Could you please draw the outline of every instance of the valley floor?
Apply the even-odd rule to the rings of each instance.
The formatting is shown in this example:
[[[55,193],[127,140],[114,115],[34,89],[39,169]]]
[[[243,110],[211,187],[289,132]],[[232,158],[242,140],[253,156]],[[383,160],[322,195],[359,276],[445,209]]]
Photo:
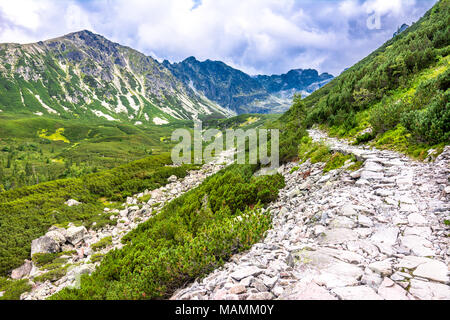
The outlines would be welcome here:
[[[360,170],[353,172],[346,170],[346,166],[323,174],[323,163],[311,164],[309,160],[303,164],[291,163],[279,168],[286,181],[286,187],[281,191],[278,200],[269,206],[273,216],[273,227],[262,242],[255,245],[247,252],[234,256],[225,266],[206,277],[175,293],[172,299],[188,300],[221,299],[233,300],[263,299],[450,299],[448,268],[450,250],[448,246],[448,222],[450,218],[450,188],[448,178],[450,170],[450,146],[446,147],[443,153],[432,163],[415,162],[395,152],[351,146],[342,141],[328,137],[318,130],[312,130],[308,133],[314,141],[322,140],[334,151],[354,155],[365,164]]]

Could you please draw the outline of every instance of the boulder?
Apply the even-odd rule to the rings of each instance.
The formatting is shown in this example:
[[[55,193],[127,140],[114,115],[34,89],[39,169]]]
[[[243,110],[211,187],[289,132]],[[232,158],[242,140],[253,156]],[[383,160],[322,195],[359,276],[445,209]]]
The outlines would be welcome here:
[[[178,178],[174,175],[173,175],[168,178],[168,182],[171,183],[176,182]]]
[[[136,205],[138,202],[136,198],[131,197],[127,197],[126,202],[129,205]]]
[[[376,293],[373,289],[367,286],[353,286],[349,287],[339,287],[332,290],[333,293],[343,300],[383,300],[383,298]]]
[[[64,203],[66,204],[66,205],[70,207],[75,206],[81,205],[83,203],[76,201],[78,200],[70,199]]]
[[[328,292],[329,291],[312,281],[308,283],[309,282],[304,282],[300,281],[286,289],[280,296],[279,300],[338,300]]]
[[[446,264],[440,261],[434,260],[431,260],[419,265],[413,273],[414,276],[416,276],[428,279],[439,282],[446,283],[449,281],[448,272],[448,268]]]
[[[77,279],[79,277],[84,274],[90,274],[94,272],[95,270],[95,265],[93,264],[83,264],[81,265],[68,268],[67,277],[71,280]]]
[[[25,260],[25,262],[21,267],[14,269],[11,273],[11,278],[14,279],[21,279],[29,275],[32,269],[32,262],[28,260]]]
[[[65,238],[66,230],[62,228],[58,229],[60,228],[56,229],[53,229],[47,232],[45,235],[46,236],[54,240],[59,245],[61,245],[65,243],[66,241],[66,236]]]
[[[431,282],[424,281],[416,279],[411,279],[409,292],[415,297],[422,300],[450,300],[450,290],[448,285],[439,283]]]
[[[47,236],[43,236],[41,237],[33,240],[31,244],[31,256],[32,256],[37,253],[54,253],[59,251],[60,247],[56,241],[51,238]]]
[[[81,227],[71,227],[67,229],[66,233],[66,237],[67,241],[74,245],[76,245],[82,241],[83,239],[87,234],[87,229],[83,226],[79,226]]]
[[[228,291],[232,294],[238,294],[245,293],[247,290],[245,286],[241,285],[237,285],[233,287]]]
[[[250,266],[252,267],[244,267],[239,269],[231,274],[230,276],[234,279],[238,281],[248,277],[251,276],[256,276],[262,273],[263,270],[260,269],[256,267]]]
[[[385,278],[378,289],[378,295],[387,300],[409,300],[407,293],[403,288],[396,284],[395,283],[395,282],[388,278]]]
[[[370,269],[374,272],[383,276],[388,276],[392,274],[392,259],[384,259],[386,260],[378,261],[374,262],[369,265],[369,269]]]

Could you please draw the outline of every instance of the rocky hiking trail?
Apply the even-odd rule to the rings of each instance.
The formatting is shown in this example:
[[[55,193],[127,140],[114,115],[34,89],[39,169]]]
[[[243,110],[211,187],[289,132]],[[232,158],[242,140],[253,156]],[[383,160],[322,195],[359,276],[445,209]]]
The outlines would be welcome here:
[[[119,249],[123,246],[121,242],[122,237],[156,214],[169,202],[201,184],[206,178],[216,173],[231,163],[234,150],[223,151],[213,162],[204,165],[198,170],[193,170],[183,179],[178,179],[175,175],[168,178],[169,184],[153,191],[147,191],[128,198],[123,210],[105,208],[105,212],[111,213],[110,219],[118,220],[117,226],[108,225],[98,230],[87,230],[84,226],[77,227],[72,225],[68,229],[53,227],[43,236],[34,240],[31,245],[31,255],[41,252],[60,252],[64,254],[60,258],[67,259],[66,264],[68,268],[66,274],[56,281],[48,280],[42,283],[35,283],[33,279],[49,271],[38,268],[32,261],[26,261],[24,265],[12,271],[11,278],[16,279],[29,279],[33,287],[31,291],[21,295],[21,300],[43,300],[66,287],[76,287],[79,283],[79,279],[82,274],[89,274],[93,272],[100,261],[92,261],[93,257],[98,254],[103,255],[114,249]],[[111,243],[98,251],[92,246],[107,237],[111,237]],[[70,206],[80,204],[72,199],[65,203]],[[147,195],[152,195],[148,201],[143,202],[139,199]],[[76,252],[72,256],[70,252]]]
[[[450,299],[448,228],[444,222],[450,220],[450,188],[448,179],[450,171],[450,146],[431,163],[417,162],[395,152],[350,145],[343,141],[328,137],[318,130],[310,130],[309,134],[314,141],[324,141],[333,151],[355,155],[363,164],[362,168],[353,172],[346,170],[351,164],[324,174],[323,163],[311,164],[309,160],[302,164],[292,163],[282,166],[279,170],[285,177],[286,187],[280,191],[280,197],[268,207],[273,215],[273,227],[262,242],[254,245],[249,251],[236,255],[221,268],[175,293],[172,299],[188,300],[221,299],[227,300],[312,299],[394,299],[398,300],[433,299]]]

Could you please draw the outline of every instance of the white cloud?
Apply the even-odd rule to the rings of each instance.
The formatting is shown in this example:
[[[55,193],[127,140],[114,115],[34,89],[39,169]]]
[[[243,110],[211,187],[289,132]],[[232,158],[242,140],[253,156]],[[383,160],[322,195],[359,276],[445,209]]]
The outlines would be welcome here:
[[[97,0],[89,1],[29,0],[0,0],[0,42],[23,42],[38,41],[83,29],[88,29],[101,34],[110,39],[156,57],[177,61],[193,55],[200,59],[220,60],[251,73],[281,73],[293,68],[315,68],[336,74],[365,56],[389,38],[399,25],[417,20],[436,0],[417,1],[411,0],[348,0],[336,1],[292,0]],[[382,29],[374,31],[366,28],[367,13],[375,11],[382,15]]]

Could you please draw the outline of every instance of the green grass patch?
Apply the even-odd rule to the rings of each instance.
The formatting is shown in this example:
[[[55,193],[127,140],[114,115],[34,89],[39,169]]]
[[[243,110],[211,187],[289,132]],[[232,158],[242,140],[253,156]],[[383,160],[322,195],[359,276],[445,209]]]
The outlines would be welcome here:
[[[39,133],[39,137],[53,141],[62,141],[70,144],[70,141],[63,135],[65,129],[63,128],[59,128],[52,134],[48,134],[48,130],[46,129],[42,129]]]
[[[97,242],[93,244],[92,244],[91,248],[95,251],[97,251],[107,247],[108,245],[109,247],[112,243],[112,237],[110,236],[103,238]]]
[[[0,300],[19,300],[21,294],[29,291],[33,288],[31,286],[28,282],[29,281],[24,279],[22,280],[14,280],[3,277],[0,277],[0,292],[4,292],[3,296],[1,298],[0,296]]]
[[[66,266],[61,266],[52,270],[49,271],[41,275],[34,278],[33,280],[36,282],[43,282],[48,281],[53,282],[58,280],[65,276],[67,272],[69,265],[64,265]]]
[[[35,265],[40,268],[43,267],[47,266],[54,263],[61,263],[67,259],[64,259],[59,257],[66,255],[71,255],[76,254],[75,250],[71,251],[67,251],[56,253],[37,253],[33,255],[32,260]]]
[[[311,163],[326,162],[330,160],[332,153],[328,146],[322,143],[318,142],[313,142],[311,138],[305,135],[302,139],[300,144],[298,148],[298,153],[299,159],[303,162],[309,159],[311,160]]]
[[[147,203],[151,198],[151,194],[147,194],[149,195],[145,195],[139,198],[138,200],[143,203]]]
[[[290,171],[290,175],[291,174],[299,170],[300,167],[298,166],[293,167]]]
[[[337,169],[343,166],[347,160],[351,160],[353,156],[349,155],[345,155],[341,153],[337,152],[335,152],[330,158],[327,162],[323,170],[323,172],[329,172],[329,171]]]

